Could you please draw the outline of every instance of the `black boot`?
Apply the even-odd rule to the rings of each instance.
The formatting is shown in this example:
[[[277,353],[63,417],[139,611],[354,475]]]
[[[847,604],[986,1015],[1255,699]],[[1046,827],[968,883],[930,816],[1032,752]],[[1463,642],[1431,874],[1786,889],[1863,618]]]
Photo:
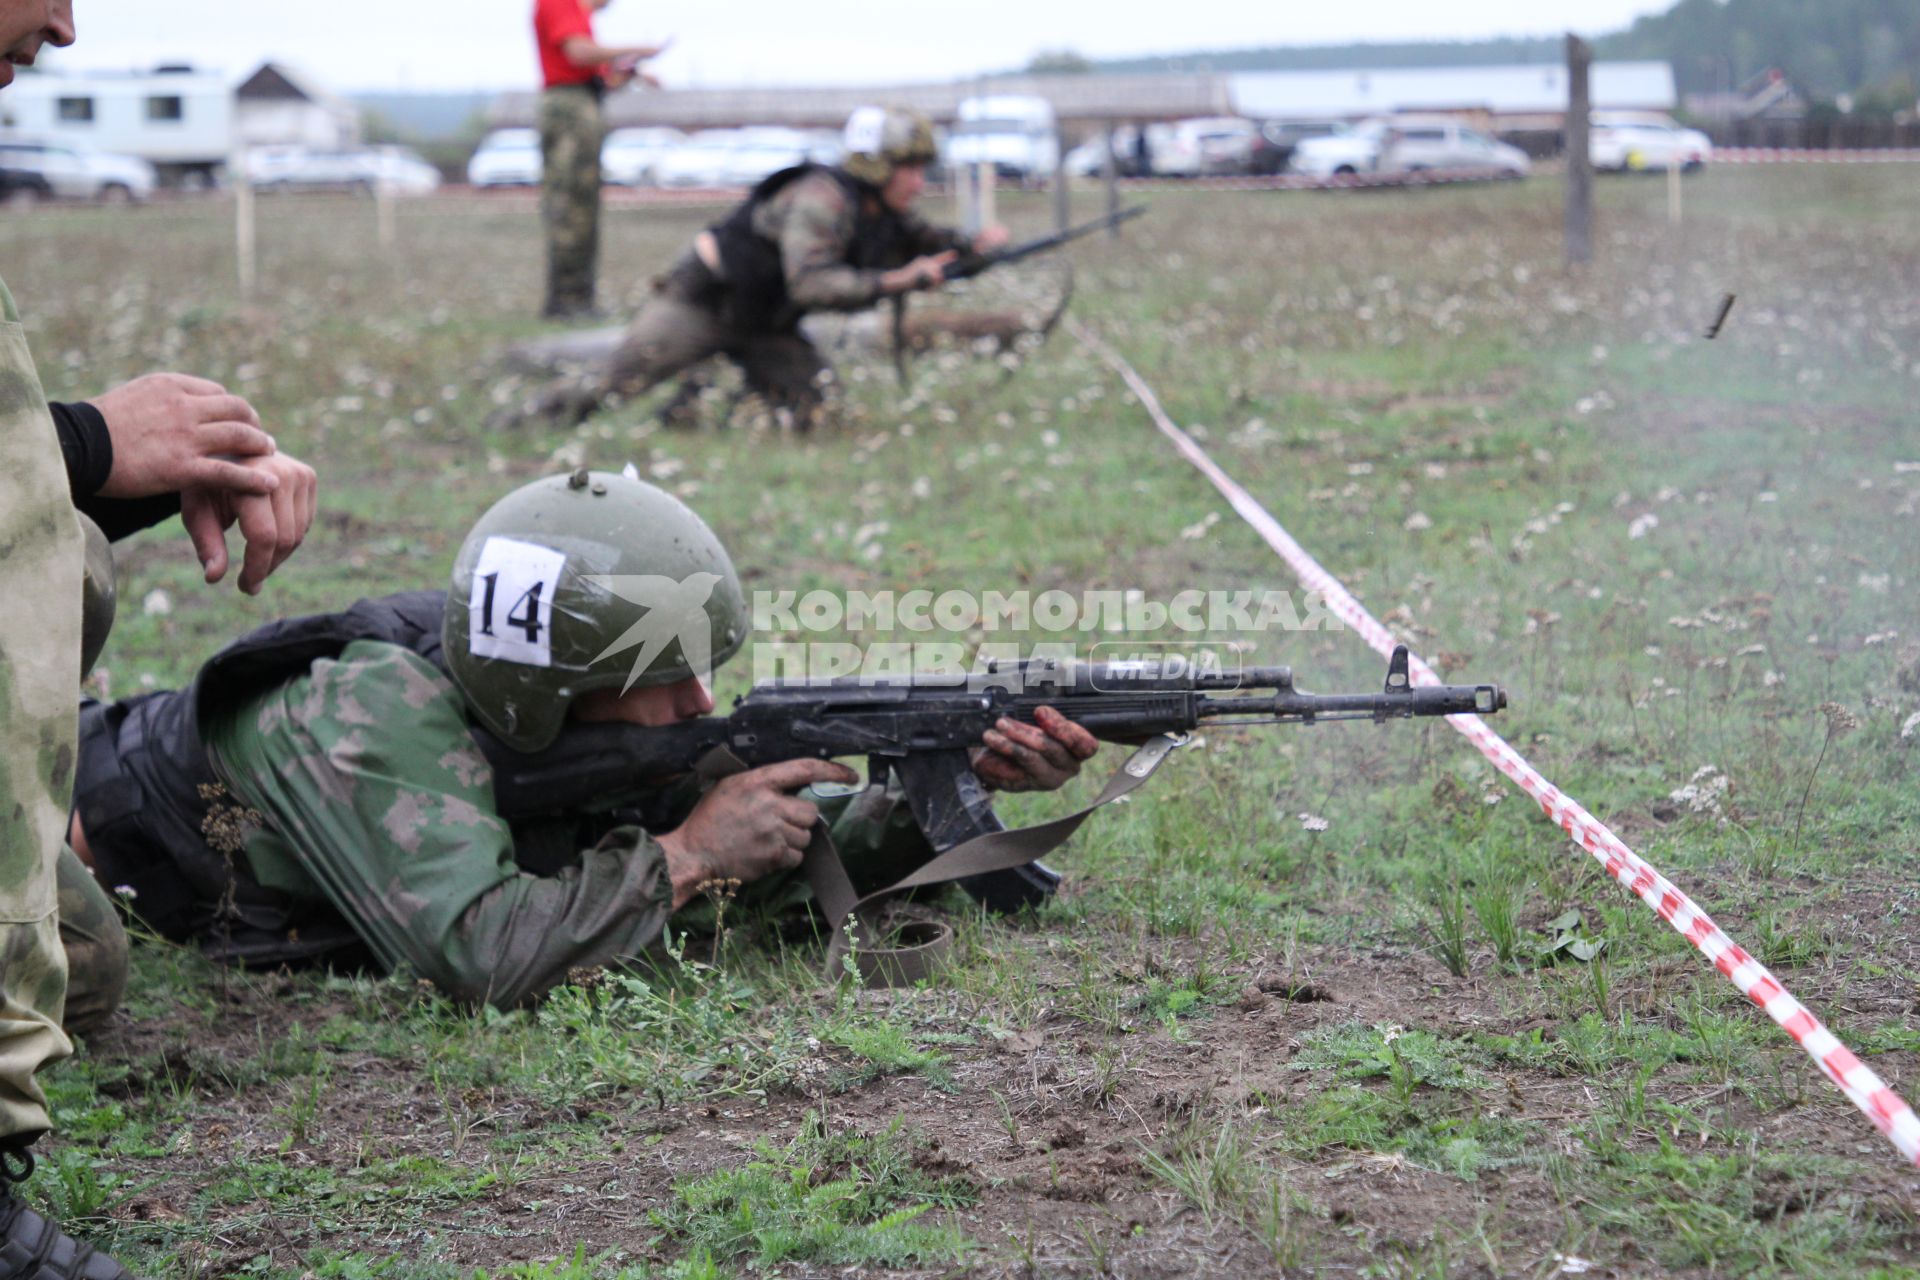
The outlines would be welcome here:
[[[58,1226],[25,1205],[13,1188],[31,1175],[34,1165],[28,1142],[0,1139],[0,1280],[134,1280],[127,1271],[112,1259],[65,1234]]]

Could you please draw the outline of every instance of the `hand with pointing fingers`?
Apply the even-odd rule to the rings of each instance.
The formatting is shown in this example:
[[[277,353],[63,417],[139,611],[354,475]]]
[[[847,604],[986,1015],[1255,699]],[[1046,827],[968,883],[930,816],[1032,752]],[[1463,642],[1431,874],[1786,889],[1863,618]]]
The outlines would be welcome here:
[[[136,498],[179,492],[184,523],[211,584],[224,577],[229,563],[223,532],[237,523],[247,546],[238,586],[251,595],[302,541],[314,517],[317,482],[312,468],[279,451],[251,405],[216,382],[177,373],[154,373],[123,384],[90,400],[105,421],[113,450],[112,467],[99,495],[106,498]]]

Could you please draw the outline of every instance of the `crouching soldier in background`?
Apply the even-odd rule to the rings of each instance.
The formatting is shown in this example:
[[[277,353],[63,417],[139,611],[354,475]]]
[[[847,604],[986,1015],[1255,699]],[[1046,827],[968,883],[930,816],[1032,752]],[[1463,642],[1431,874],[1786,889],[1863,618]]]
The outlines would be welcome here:
[[[1007,243],[1007,232],[997,225],[975,237],[927,223],[913,211],[926,182],[926,166],[937,158],[931,125],[921,114],[899,108],[859,107],[845,127],[846,158],[840,167],[808,163],[782,170],[763,180],[726,218],[698,236],[689,251],[661,278],[607,365],[584,376],[559,379],[507,415],[581,421],[612,395],[633,396],[718,355],[738,364],[747,383],[785,423],[806,431],[821,411],[833,372],[820,352],[798,329],[808,311],[859,311],[891,296],[941,286],[944,271],[962,251],[986,252]],[[691,425],[703,382],[691,375],[662,416],[668,425]]]
[[[702,675],[744,645],[749,620],[734,567],[713,532],[676,498],[633,478],[583,471],[530,484],[500,500],[468,534],[455,563],[450,594],[418,592],[360,601],[345,612],[268,624],[208,661],[190,689],[90,707],[83,713],[73,843],[106,886],[129,886],[148,925],[225,958],[265,964],[364,953],[385,968],[407,967],[457,998],[508,1007],[528,1002],[580,969],[639,955],[658,940],[671,914],[713,882],[755,882],[798,866],[817,818],[825,817],[851,876],[884,885],[932,856],[902,798],[880,789],[831,796],[810,788],[857,781],[845,765],[806,758],[622,798],[633,807],[538,821],[503,820],[474,730],[483,728],[516,753],[564,746],[571,727],[602,721],[659,726],[710,713],[714,704]],[[1072,777],[1097,744],[1088,732],[1056,715],[1039,727],[1006,723],[988,738],[975,769],[991,786],[1052,789]],[[669,585],[676,594],[649,610],[609,588],[624,581]]]

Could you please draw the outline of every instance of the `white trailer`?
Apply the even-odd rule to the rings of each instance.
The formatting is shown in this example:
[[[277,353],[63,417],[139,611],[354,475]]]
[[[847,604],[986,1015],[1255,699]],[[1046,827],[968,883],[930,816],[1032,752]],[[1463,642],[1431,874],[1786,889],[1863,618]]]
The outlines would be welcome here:
[[[1029,184],[1041,184],[1051,179],[1060,154],[1055,113],[1051,102],[1042,96],[1006,94],[965,98],[957,104],[957,119],[949,134],[945,158],[948,165],[957,170],[970,165],[991,165],[998,175]]]
[[[150,161],[169,185],[210,184],[234,145],[234,100],[231,79],[216,73],[164,67],[150,72],[21,75],[0,101],[0,126],[14,136],[90,151],[131,155]]]

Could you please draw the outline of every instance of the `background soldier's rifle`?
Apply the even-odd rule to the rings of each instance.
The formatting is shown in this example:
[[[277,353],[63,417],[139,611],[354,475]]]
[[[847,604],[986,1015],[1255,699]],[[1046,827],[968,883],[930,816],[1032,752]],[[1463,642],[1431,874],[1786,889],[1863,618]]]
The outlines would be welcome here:
[[[1507,704],[1498,685],[1413,687],[1409,679],[1407,650],[1396,648],[1382,692],[1322,695],[1298,691],[1288,667],[1258,667],[1234,674],[1165,673],[1157,664],[1024,661],[995,666],[983,674],[879,681],[857,677],[762,682],[737,700],[732,714],[652,727],[595,723],[570,726],[553,748],[523,755],[482,734],[481,745],[492,766],[498,811],[507,819],[611,809],[635,792],[701,771],[710,754],[722,748],[749,768],[799,758],[867,757],[870,787],[897,775],[916,820],[937,855],[983,835],[1005,831],[972,764],[972,750],[1003,715],[1031,723],[1039,706],[1052,707],[1107,742],[1160,746],[1143,767],[1144,748],[1124,769],[1143,781],[1168,751],[1204,724],[1245,725],[1494,713]],[[972,894],[994,909],[1010,910],[1044,900],[1059,877],[1036,861],[961,880]]]
[[[943,278],[947,281],[970,279],[990,270],[1050,251],[1100,230],[1117,226],[1147,212],[1146,205],[1137,205],[1049,234],[984,253],[964,253],[944,269]],[[908,383],[909,344],[906,335],[906,317],[909,295],[902,293],[892,297],[891,333],[896,376],[903,387]]]

